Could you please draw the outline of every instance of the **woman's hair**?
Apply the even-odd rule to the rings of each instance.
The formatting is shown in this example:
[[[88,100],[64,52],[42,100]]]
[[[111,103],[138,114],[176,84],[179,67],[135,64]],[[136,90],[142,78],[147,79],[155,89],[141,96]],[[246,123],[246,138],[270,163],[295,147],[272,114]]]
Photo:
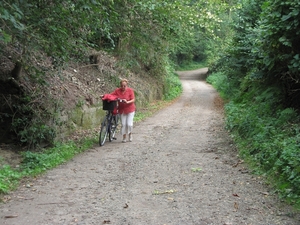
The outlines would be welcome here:
[[[124,81],[127,85],[128,84],[128,80],[126,79],[121,79],[120,84],[121,86]]]

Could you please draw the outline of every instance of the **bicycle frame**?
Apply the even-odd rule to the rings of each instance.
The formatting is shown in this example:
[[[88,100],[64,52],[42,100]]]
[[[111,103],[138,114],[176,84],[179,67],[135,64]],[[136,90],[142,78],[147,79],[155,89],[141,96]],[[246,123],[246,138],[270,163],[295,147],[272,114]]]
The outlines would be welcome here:
[[[114,114],[113,111],[114,110],[107,110],[106,115],[104,119],[101,124],[101,127],[99,137],[99,145],[102,146],[104,145],[108,136],[109,141],[111,142],[111,141],[116,139],[115,136],[116,130],[118,125],[119,117],[118,119],[118,114]]]

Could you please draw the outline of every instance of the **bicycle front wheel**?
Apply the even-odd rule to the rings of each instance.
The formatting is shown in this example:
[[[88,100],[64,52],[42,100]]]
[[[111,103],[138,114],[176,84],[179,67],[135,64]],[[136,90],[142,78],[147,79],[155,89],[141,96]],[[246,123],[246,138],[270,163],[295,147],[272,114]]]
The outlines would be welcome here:
[[[103,146],[107,138],[108,132],[108,122],[106,118],[105,119],[101,124],[101,127],[99,137],[99,145],[102,146]]]

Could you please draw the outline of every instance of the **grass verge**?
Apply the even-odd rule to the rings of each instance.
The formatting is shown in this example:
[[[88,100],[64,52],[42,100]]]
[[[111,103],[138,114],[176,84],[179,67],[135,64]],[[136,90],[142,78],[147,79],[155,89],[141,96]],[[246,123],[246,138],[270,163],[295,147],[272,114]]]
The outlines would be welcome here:
[[[88,137],[76,142],[74,141],[70,141],[66,143],[58,143],[55,147],[44,150],[40,152],[35,152],[27,151],[21,153],[22,157],[22,162],[18,168],[13,168],[9,165],[3,165],[0,171],[0,194],[6,194],[18,187],[20,181],[23,179],[36,176],[41,174],[48,170],[53,168],[69,160],[78,154],[92,147],[96,141],[96,137]]]

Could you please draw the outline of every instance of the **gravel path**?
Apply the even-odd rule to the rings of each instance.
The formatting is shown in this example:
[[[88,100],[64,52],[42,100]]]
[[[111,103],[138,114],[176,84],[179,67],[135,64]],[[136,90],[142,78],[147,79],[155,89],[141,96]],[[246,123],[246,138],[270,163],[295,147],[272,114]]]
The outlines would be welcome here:
[[[120,134],[117,141],[107,143],[102,147],[97,146],[77,156],[69,162],[49,172],[30,183],[30,187],[22,186],[10,196],[11,200],[4,204],[0,205],[0,224],[37,225],[105,224],[122,225],[241,225],[293,225],[300,224],[299,215],[293,213],[289,207],[280,203],[260,178],[251,174],[241,160],[237,159],[237,154],[227,133],[223,128],[224,124],[222,111],[219,104],[220,100],[215,90],[204,81],[207,68],[198,70],[180,73],[184,91],[181,97],[175,103],[142,122],[135,125],[133,142],[121,143]]]

